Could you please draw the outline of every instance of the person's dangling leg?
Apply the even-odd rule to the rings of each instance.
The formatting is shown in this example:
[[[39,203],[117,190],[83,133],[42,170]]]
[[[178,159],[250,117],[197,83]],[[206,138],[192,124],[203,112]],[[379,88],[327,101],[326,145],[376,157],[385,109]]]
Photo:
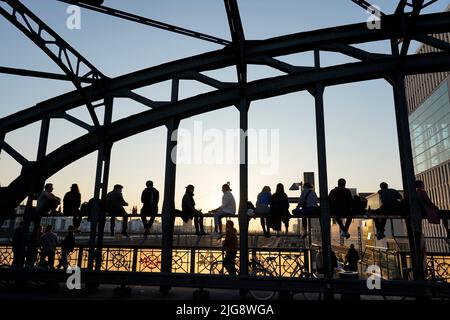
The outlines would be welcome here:
[[[339,217],[335,217],[335,220],[337,224],[338,224],[341,231],[341,233],[345,233],[345,227],[342,221]]]
[[[199,230],[199,220],[198,216],[195,216],[194,218],[194,222],[195,232],[197,235],[201,235],[200,231]]]
[[[448,218],[447,220],[444,216],[444,218],[442,218],[442,221],[444,225],[447,235],[447,239],[450,239],[450,231],[448,222]]]
[[[302,230],[303,230],[302,234],[302,238],[305,239],[307,237],[308,233],[308,219],[307,217],[303,217],[302,220]]]
[[[110,218],[110,228],[111,236],[114,236],[115,232],[115,217],[112,213],[111,215]]]
[[[147,219],[145,215],[146,214],[141,211],[141,220],[145,231],[146,230],[148,229],[148,223]]]
[[[266,225],[265,218],[263,217],[261,217],[260,220],[261,225],[263,233],[265,234],[263,235],[267,235]]]
[[[125,211],[122,216],[122,234],[128,237],[129,237],[128,232],[127,234],[128,222],[128,215]]]
[[[204,221],[203,214],[199,214],[201,215],[198,218],[199,222],[199,226],[200,232],[202,235],[206,235],[207,234],[204,230]]]

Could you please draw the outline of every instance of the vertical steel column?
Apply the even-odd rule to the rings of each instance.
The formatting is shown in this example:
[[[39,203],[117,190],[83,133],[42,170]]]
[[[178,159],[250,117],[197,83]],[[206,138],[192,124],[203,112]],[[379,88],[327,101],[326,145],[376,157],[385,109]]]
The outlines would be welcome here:
[[[28,235],[31,219],[32,221],[32,216],[34,216],[33,228],[31,236],[37,243],[38,228],[41,221],[41,217],[36,214],[32,215],[33,207],[33,202],[36,193],[40,193],[43,189],[45,181],[42,181],[40,178],[36,181],[31,181],[29,187],[27,203],[26,205],[24,218],[26,225],[26,238]],[[50,118],[47,117],[42,119],[37,153],[36,160],[39,161],[45,157],[47,149],[50,123]],[[36,261],[37,255],[37,245],[35,246],[29,247],[27,254],[27,264],[32,264]]]
[[[248,191],[248,137],[247,133],[248,129],[248,112],[249,104],[243,93],[241,95],[239,108],[240,118],[240,132],[241,136],[240,143],[240,158],[239,183],[240,187],[239,210],[239,217],[238,215],[239,223],[240,247],[240,274],[244,275],[248,274],[248,229],[249,221],[247,213]]]
[[[88,260],[88,269],[93,269],[95,260],[95,269],[100,271],[102,259],[102,254],[103,238],[105,222],[105,200],[107,192],[109,174],[110,160],[110,156],[112,144],[107,141],[102,141],[98,151],[96,174],[94,193],[94,199],[91,210],[90,232]],[[103,127],[109,125],[112,119],[113,98],[109,96],[104,99],[105,110]],[[96,248],[96,240],[97,242],[97,251]]]
[[[179,124],[179,120],[171,117],[166,124],[167,129],[166,152],[165,182],[164,189],[164,197],[162,213],[162,248],[161,271],[169,273],[172,271],[173,231],[175,219],[174,215],[175,203],[176,173],[176,158],[177,136],[174,132],[178,129]],[[172,79],[172,94],[171,101],[178,101],[179,79]]]
[[[331,264],[331,254],[330,217],[328,201],[327,169],[326,152],[325,131],[323,98],[324,88],[322,84],[318,83],[314,87],[315,108],[317,145],[319,178],[320,200],[320,205],[321,213],[320,218],[322,238],[323,265],[326,278],[332,278],[333,272]],[[320,69],[320,53],[318,49],[314,50],[315,67]]]
[[[414,269],[414,278],[417,280],[425,280],[425,254],[426,250],[422,230],[422,221],[420,211],[416,197],[415,182],[415,177],[411,144],[408,113],[407,106],[405,88],[405,76],[398,71],[394,76],[394,81],[393,88],[396,118],[398,141],[400,153],[400,160],[405,201],[408,205],[410,215],[406,220],[407,229],[412,261]]]
[[[98,224],[97,249],[95,268],[97,270],[101,270],[102,256],[103,240],[104,234],[104,230],[106,219],[106,196],[108,191],[108,187],[110,167],[110,161],[111,155],[112,143],[105,140],[103,150],[103,176],[101,182],[101,193],[96,196],[100,196],[100,200],[101,206],[100,210],[101,213],[99,217]],[[104,126],[111,124],[112,119],[113,105],[113,97],[109,96],[105,98],[105,103]]]

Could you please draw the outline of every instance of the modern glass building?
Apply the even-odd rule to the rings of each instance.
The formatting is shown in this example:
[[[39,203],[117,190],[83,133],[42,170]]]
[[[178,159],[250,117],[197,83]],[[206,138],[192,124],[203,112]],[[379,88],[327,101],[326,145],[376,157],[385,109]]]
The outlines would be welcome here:
[[[411,141],[416,178],[424,181],[428,193],[433,202],[440,208],[450,210],[450,139],[449,135],[450,125],[450,72],[445,72],[407,76],[406,81],[406,91],[408,106]],[[445,231],[441,227],[424,222],[424,231],[426,236],[435,236],[440,237],[445,236]],[[423,44],[417,51],[418,54],[437,51],[437,49]],[[442,41],[450,42],[450,33],[430,35]],[[450,5],[446,10],[450,10]]]
[[[450,158],[450,139],[449,135],[450,111],[449,82],[444,80],[437,88],[415,111],[411,113],[409,118],[414,164],[416,174],[419,174],[448,161]]]

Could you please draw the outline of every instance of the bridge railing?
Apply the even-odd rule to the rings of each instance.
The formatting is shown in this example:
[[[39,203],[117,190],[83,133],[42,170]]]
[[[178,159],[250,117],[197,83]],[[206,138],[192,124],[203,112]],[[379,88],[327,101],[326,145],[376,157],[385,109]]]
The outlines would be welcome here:
[[[151,246],[121,245],[106,245],[102,251],[102,262],[100,271],[119,271],[142,272],[161,272],[161,258],[162,252],[161,247]],[[257,259],[258,263],[271,272],[272,276],[291,277],[298,264],[305,268],[305,271],[312,272],[311,254],[310,249],[282,248],[253,248],[248,251],[250,261]],[[172,272],[177,273],[185,273],[210,274],[212,263],[223,260],[223,255],[220,248],[203,247],[178,247],[173,249]],[[87,268],[88,262],[88,246],[78,245],[75,249],[68,257],[69,265]],[[0,246],[0,265],[5,266],[11,266],[13,259],[12,244],[4,244]],[[55,268],[61,256],[61,247],[57,246],[55,257]],[[36,266],[39,267],[39,259],[38,257]]]

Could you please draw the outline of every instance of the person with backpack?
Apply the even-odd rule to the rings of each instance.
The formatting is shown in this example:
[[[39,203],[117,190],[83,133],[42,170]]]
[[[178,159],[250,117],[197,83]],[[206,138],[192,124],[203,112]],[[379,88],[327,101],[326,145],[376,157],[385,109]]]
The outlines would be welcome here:
[[[158,212],[159,192],[153,185],[153,181],[146,181],[146,188],[142,192],[141,197],[141,201],[143,205],[141,209],[141,218],[144,228],[144,236],[150,235],[150,230],[155,220],[156,216]],[[146,216],[151,216],[148,222]]]
[[[81,199],[81,195],[79,191],[79,188],[77,184],[72,184],[70,191],[66,193],[63,199],[63,213],[66,215],[73,215],[73,225],[75,233],[80,233],[79,228],[81,224],[82,218],[83,218],[80,211]]]
[[[75,238],[74,233],[75,229],[74,226],[69,226],[68,229],[68,233],[62,242],[61,247],[61,255],[59,263],[56,269],[60,269],[62,266],[65,271],[67,269],[68,265],[68,258],[70,254],[74,250],[75,246]]]
[[[308,218],[317,216],[320,212],[318,205],[318,199],[317,195],[314,190],[313,185],[308,182],[304,183],[302,192],[298,203],[296,208],[292,212],[294,216],[302,218],[302,227],[303,231],[302,238],[305,239],[308,234],[307,226],[308,228]]]

